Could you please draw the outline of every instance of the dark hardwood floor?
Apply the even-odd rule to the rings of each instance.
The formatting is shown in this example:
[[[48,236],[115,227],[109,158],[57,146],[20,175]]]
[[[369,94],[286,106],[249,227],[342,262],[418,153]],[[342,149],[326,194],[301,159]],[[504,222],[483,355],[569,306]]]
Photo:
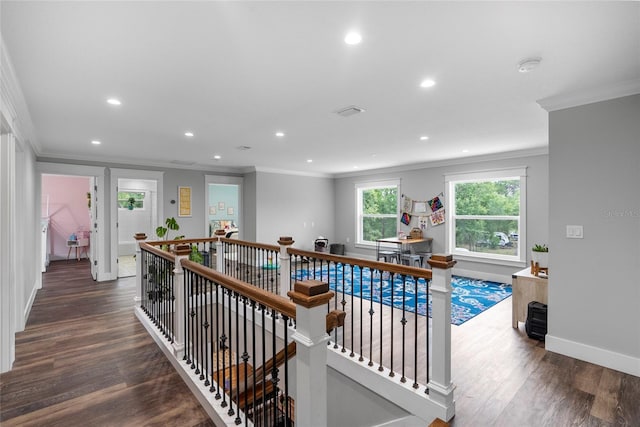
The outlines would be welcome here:
[[[44,285],[37,295],[26,330],[16,336],[16,360],[13,371],[0,375],[0,425],[5,426],[128,426],[160,425],[165,426],[212,426],[211,421],[133,314],[134,277],[105,283],[91,281],[88,262],[54,262],[44,276]],[[454,427],[515,426],[640,426],[640,378],[545,351],[543,343],[527,338],[522,323],[518,330],[511,328],[511,299],[506,300],[462,325],[452,327],[453,379],[456,385],[456,415],[450,424]]]
[[[135,277],[111,282],[96,283],[91,279],[88,261],[53,261],[44,277],[43,288],[38,291],[26,329],[16,335],[16,360],[12,371],[0,375],[0,425],[5,426],[209,426],[214,425],[182,380],[135,317],[133,310],[135,287]]]

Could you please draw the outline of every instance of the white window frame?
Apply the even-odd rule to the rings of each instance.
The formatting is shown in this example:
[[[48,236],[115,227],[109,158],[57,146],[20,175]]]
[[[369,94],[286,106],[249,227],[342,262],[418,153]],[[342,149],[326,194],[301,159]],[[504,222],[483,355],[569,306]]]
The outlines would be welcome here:
[[[363,207],[362,198],[362,191],[379,188],[386,188],[395,187],[397,192],[397,203],[395,216],[396,220],[396,229],[400,230],[400,217],[399,213],[400,209],[401,189],[400,185],[401,183],[400,179],[395,179],[391,180],[378,181],[355,183],[355,192],[356,206],[355,219],[356,239],[355,246],[364,247],[369,247],[376,246],[376,241],[365,241],[363,238],[363,229],[362,227],[364,214],[362,212]],[[386,215],[379,215],[379,217],[392,217],[388,214]]]
[[[128,210],[128,208],[120,206],[120,199],[118,198],[118,194],[120,193],[128,192],[129,193],[133,192],[138,193],[143,193],[144,195],[143,200],[142,198],[143,206],[140,208],[134,206],[134,211],[143,211],[147,209],[147,205],[146,201],[147,199],[147,195],[150,193],[146,190],[135,190],[133,191],[118,191],[118,193],[116,196],[117,202],[116,201],[118,210]]]
[[[526,233],[526,186],[526,167],[513,168],[462,173],[445,175],[445,183],[447,194],[445,198],[446,214],[446,232],[445,245],[447,253],[453,254],[455,258],[463,260],[520,267],[525,266],[527,254]],[[454,245],[455,241],[455,235],[456,219],[472,219],[476,216],[455,216],[455,184],[466,182],[480,182],[498,180],[503,179],[520,179],[520,198],[518,242],[518,252],[515,256],[485,253],[470,252],[456,249]],[[487,219],[509,219],[512,217],[492,216],[482,216]]]

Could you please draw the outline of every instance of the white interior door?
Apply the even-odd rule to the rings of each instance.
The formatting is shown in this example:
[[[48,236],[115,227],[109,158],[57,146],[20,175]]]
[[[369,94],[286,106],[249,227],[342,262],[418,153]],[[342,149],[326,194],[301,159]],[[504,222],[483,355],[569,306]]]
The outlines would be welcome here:
[[[90,185],[89,192],[90,196],[89,200],[90,206],[89,212],[90,212],[89,254],[90,262],[91,274],[94,280],[97,280],[98,270],[97,266],[98,254],[98,214],[97,179],[94,177],[90,177]]]

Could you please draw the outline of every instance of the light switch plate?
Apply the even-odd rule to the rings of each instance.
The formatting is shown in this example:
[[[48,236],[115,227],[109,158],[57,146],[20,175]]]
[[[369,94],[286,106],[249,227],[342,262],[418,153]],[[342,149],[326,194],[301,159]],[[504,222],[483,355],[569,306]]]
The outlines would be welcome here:
[[[567,225],[566,228],[566,238],[582,239],[583,237],[583,226],[581,225]]]

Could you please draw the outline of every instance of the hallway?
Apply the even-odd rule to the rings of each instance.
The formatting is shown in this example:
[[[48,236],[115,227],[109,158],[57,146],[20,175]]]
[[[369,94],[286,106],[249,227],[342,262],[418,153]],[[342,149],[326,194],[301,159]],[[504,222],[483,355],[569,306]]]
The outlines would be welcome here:
[[[26,329],[16,335],[16,360],[12,371],[0,375],[0,423],[3,427],[16,426],[151,426],[213,426],[212,422],[145,330],[139,323],[133,314],[135,277],[100,283],[92,281],[88,261],[54,261],[43,276],[43,288],[38,291]]]

